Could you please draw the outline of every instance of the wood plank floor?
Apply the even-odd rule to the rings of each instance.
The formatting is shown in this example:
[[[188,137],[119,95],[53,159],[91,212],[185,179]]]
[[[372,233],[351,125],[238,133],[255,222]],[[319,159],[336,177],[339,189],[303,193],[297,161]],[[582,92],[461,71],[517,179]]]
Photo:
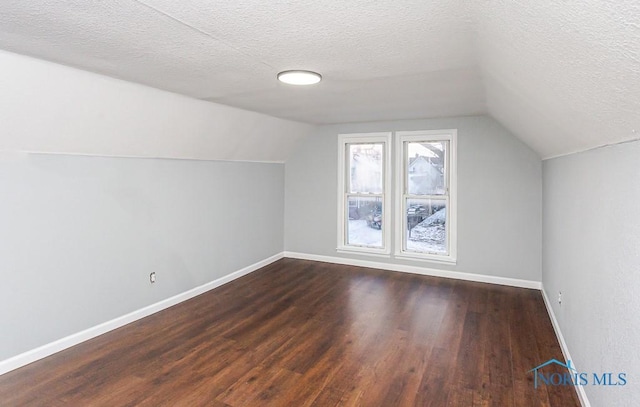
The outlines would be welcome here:
[[[561,386],[534,387],[530,369],[551,358],[563,359],[539,291],[289,259],[282,260],[198,297],[0,377],[0,405],[7,406],[297,406],[580,406],[574,388]]]

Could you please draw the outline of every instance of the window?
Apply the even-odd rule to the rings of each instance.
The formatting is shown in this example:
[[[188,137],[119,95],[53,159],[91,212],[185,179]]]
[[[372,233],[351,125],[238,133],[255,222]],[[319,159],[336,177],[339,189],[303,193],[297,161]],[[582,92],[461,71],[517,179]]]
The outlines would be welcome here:
[[[397,179],[396,208],[396,225],[397,229],[395,251],[397,257],[408,257],[433,261],[456,262],[456,248],[456,130],[443,130],[439,131],[396,132],[396,175]]]
[[[456,263],[456,130],[440,130],[436,131],[395,132],[395,191],[391,190],[391,133],[343,134],[339,136],[338,217],[338,251],[389,256],[391,252],[391,232],[394,231],[394,252],[396,257],[439,262]],[[392,207],[392,193],[396,204]]]
[[[375,254],[388,255],[390,251],[390,197],[389,193],[390,183],[390,133],[373,133],[369,134],[345,134],[339,136],[339,169],[338,250]]]

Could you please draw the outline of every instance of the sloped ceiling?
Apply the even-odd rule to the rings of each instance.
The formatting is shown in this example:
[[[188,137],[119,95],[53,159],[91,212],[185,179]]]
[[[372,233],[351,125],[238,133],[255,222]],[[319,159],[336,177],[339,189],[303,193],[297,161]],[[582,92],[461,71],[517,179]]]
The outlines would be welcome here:
[[[437,117],[489,113],[545,158],[640,137],[640,3],[636,0],[525,1],[503,0],[476,1],[372,0],[285,1],[137,0],[88,1],[80,0],[3,0],[0,4],[0,48],[45,59],[206,100],[313,124]],[[276,72],[289,69],[311,69],[323,74],[324,80],[315,87],[297,88],[277,83]]]
[[[503,0],[487,3],[483,13],[478,13],[478,29],[477,34],[479,62],[482,68],[487,111],[510,129],[545,158],[584,150],[602,145],[640,138],[640,2],[636,0],[518,1]]]

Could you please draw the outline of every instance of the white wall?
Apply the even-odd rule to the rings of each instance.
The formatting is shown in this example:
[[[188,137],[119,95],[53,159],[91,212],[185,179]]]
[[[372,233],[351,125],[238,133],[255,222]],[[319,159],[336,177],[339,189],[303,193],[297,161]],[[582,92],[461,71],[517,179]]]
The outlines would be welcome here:
[[[0,278],[0,361],[192,289],[283,251],[284,159],[296,140],[305,137],[310,126],[206,102],[27,57],[0,51]],[[264,163],[107,157],[103,156],[164,157],[209,160],[260,161]],[[156,271],[158,283],[149,284],[149,273]]]
[[[0,361],[147,306],[229,274],[244,267],[283,251],[284,165],[279,164],[119,158],[31,154],[0,154],[0,308]],[[152,285],[149,281],[150,272],[157,272],[157,282]]]
[[[155,157],[283,162],[294,143],[309,131],[310,126],[265,115],[203,101],[27,57],[0,51],[0,64],[2,71],[0,78],[0,151],[17,151],[73,153],[121,156]]]
[[[482,116],[408,121],[349,124],[318,127],[311,136],[299,142],[286,162],[285,221],[285,247],[287,251],[326,256],[355,258],[386,263],[402,264],[541,282],[541,205],[542,201],[541,160],[535,153],[490,117]],[[348,133],[404,130],[445,129],[458,128],[458,262],[456,267],[430,263],[342,254],[337,253],[337,134]]]
[[[580,372],[627,372],[628,384],[622,388],[586,385],[586,392],[592,406],[640,406],[640,352],[640,318],[637,313],[640,308],[640,179],[640,142],[632,142],[545,161],[543,165],[544,182],[543,284],[576,367]],[[558,291],[562,291],[562,306],[557,301]]]

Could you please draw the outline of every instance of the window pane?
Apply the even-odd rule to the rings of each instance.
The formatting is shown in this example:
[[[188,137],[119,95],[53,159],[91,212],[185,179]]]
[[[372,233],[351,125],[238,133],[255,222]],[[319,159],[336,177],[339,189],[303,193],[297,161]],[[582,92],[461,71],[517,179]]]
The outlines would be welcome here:
[[[381,194],[383,186],[383,144],[349,144],[347,148],[350,172],[349,181],[348,192],[353,193],[364,193]]]
[[[433,142],[410,142],[406,143],[406,159],[407,193],[414,195],[442,195],[446,193],[445,174],[445,160],[447,141],[435,141]]]
[[[446,199],[407,199],[406,205],[407,215],[407,227],[406,236],[404,244],[406,250],[416,252],[446,254],[447,250],[446,227]]]
[[[384,226],[382,223],[382,198],[378,197],[357,197],[349,196],[348,203],[349,218],[347,228],[347,244],[352,245],[376,247],[383,247],[382,229]]]

